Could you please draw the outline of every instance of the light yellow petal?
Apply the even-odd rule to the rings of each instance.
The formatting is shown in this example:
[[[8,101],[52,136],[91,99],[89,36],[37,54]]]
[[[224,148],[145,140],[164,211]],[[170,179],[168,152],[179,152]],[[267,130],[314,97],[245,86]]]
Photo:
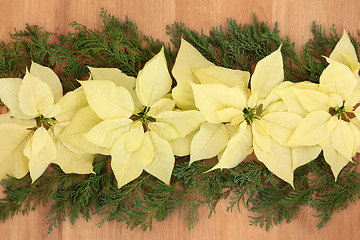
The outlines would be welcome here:
[[[191,143],[194,136],[197,131],[194,131],[194,132],[188,135],[183,138],[179,138],[169,141],[170,144],[172,148],[172,150],[175,156],[180,156],[180,157],[190,155]]]
[[[251,86],[251,92],[256,93],[259,99],[264,99],[270,93],[271,89],[283,82],[284,76],[283,65],[283,61],[281,53],[281,46],[278,49],[258,62],[250,82]]]
[[[23,151],[26,144],[33,134],[33,132],[27,129],[29,125],[25,125],[16,123],[3,123],[3,121],[0,125],[0,139],[1,143],[0,148],[0,162],[1,166],[0,171],[0,179],[5,179],[7,174],[16,178],[22,178],[27,174],[28,170],[28,159],[24,156]]]
[[[104,80],[94,80],[90,81],[81,81],[81,85],[82,85],[88,102],[93,111],[102,119],[129,118],[133,114],[134,108],[134,104],[130,94],[124,87],[117,87],[113,82]]]
[[[20,86],[22,82],[22,79],[18,78],[3,78],[1,79],[0,80],[0,98],[1,100],[10,110],[11,115],[17,118],[22,119],[30,119],[34,117],[30,116],[29,116],[23,113],[21,109],[20,110],[18,94]]]
[[[87,102],[86,97],[82,86],[74,91],[69,92],[62,97],[58,102],[57,105],[61,107],[61,112],[56,115],[55,117],[58,122],[67,122],[71,121],[72,117],[82,108],[86,106],[87,106]]]
[[[148,124],[149,130],[155,132],[162,138],[168,140],[168,141],[177,139],[179,138],[179,134],[175,127],[174,127],[167,123],[163,122],[151,122]]]
[[[177,106],[181,109],[196,109],[193,96],[192,89],[189,83],[196,83],[193,76],[193,71],[210,66],[214,66],[214,64],[207,60],[189,43],[183,39],[181,39],[181,43],[172,72],[177,82],[177,86],[172,90],[173,96]]]
[[[64,172],[68,174],[69,173],[85,174],[94,173],[92,163],[94,159],[94,155],[92,154],[84,153],[80,153],[72,151],[59,141],[56,141],[57,159],[53,162],[59,165]]]
[[[163,122],[168,124],[176,129],[179,135],[179,138],[182,138],[199,128],[199,127],[205,120],[203,116],[199,111],[195,110],[190,110],[186,111],[169,111],[163,112],[158,115],[156,119],[157,122]]]
[[[236,135],[231,138],[230,139],[224,152],[219,160],[218,164],[217,164],[210,170],[228,168],[232,168],[236,166],[240,163],[253,151],[253,146],[252,148],[253,143],[252,132],[251,128],[246,122],[242,122],[244,123],[240,124],[239,131]]]
[[[275,91],[281,98],[285,105],[288,110],[288,111],[296,113],[304,117],[308,112],[303,106],[300,102],[299,98],[295,95],[294,90],[293,88],[285,88],[283,89],[274,89],[274,93]]]
[[[93,112],[89,106],[88,106],[79,110],[74,116],[72,120],[68,126],[56,137],[66,143],[71,145],[76,148],[86,153],[94,154],[99,153],[106,155],[109,155],[109,150],[106,148],[98,146],[88,141],[84,136],[87,132],[102,121],[96,114],[97,113]]]
[[[144,169],[150,174],[162,181],[166,184],[170,184],[170,180],[172,172],[175,162],[174,153],[173,155],[172,149],[169,143],[165,140],[160,137],[154,132],[148,131],[145,135],[149,138],[153,146],[154,151],[153,152],[153,161],[148,165]]]
[[[146,114],[149,116],[156,118],[157,115],[161,113],[166,111],[170,111],[174,109],[175,105],[175,104],[174,100],[167,98],[163,98],[161,99],[152,105],[148,113]]]
[[[328,112],[318,110],[310,113],[306,115],[304,119],[300,121],[293,134],[285,145],[293,147],[312,146],[317,145],[330,137],[330,133],[327,130],[327,124],[331,116]]]
[[[340,120],[342,121],[339,121],[336,127],[333,131],[331,135],[332,144],[333,144],[335,150],[341,154],[347,159],[351,159],[353,155],[353,151],[355,144],[354,134],[353,134],[352,130],[347,122]]]
[[[288,110],[284,102],[282,101],[277,101],[279,102],[275,102],[267,106],[267,108],[260,114],[263,116],[269,113],[274,112],[287,112]]]
[[[358,82],[349,68],[345,65],[330,59],[327,59],[330,64],[326,67],[320,77],[319,90],[329,94],[332,93],[336,93],[341,96],[343,100],[347,99],[350,94],[354,91],[356,86],[357,86]]]
[[[52,93],[53,94],[55,103],[63,96],[63,92],[62,85],[59,78],[58,77],[53,70],[48,67],[43,66],[38,64],[34,62],[32,62],[30,69],[30,73],[35,77],[47,84],[49,86]]]
[[[329,99],[328,95],[322,92],[316,90],[308,89],[302,89],[294,88],[294,92],[299,101],[304,108],[306,110],[309,112],[317,110],[327,110],[330,108],[329,107],[328,103]]]
[[[344,28],[343,34],[341,38],[330,55],[329,58],[339,62],[345,64],[347,63],[346,59],[344,59],[343,55],[340,53],[344,53],[348,55],[353,59],[356,61],[358,61],[356,52],[354,47],[351,42],[345,29]]]
[[[54,104],[54,98],[49,86],[45,83],[34,76],[27,71],[22,82],[20,86],[18,95],[19,99],[19,104],[20,108],[24,114],[31,116],[37,116],[42,114],[44,109],[50,105]]]
[[[250,77],[250,73],[246,71],[244,71],[232,69],[212,65],[207,67],[196,70],[193,72],[197,79],[201,84],[223,84],[229,87],[234,87],[238,86],[247,90]]]
[[[221,122],[236,122],[239,123],[244,120],[243,111],[239,109],[230,107],[228,108],[222,109],[217,111],[216,113]],[[236,117],[237,121],[235,121],[234,117],[235,119]],[[234,121],[233,120],[234,118]]]
[[[326,128],[327,132],[332,132],[338,125],[338,124],[341,120],[338,119],[338,116],[335,115],[331,117],[327,123]]]
[[[350,95],[346,100],[344,104],[345,107],[349,107],[352,108],[356,106],[360,101],[360,90],[358,89],[355,90],[355,91],[350,94]]]
[[[119,187],[120,188],[126,184],[140,176],[143,170],[146,166],[152,162],[153,158],[153,147],[150,139],[146,136],[142,139],[141,146],[137,150],[130,153],[127,153],[125,149],[125,135],[122,135],[115,141],[110,151],[112,157],[111,162],[111,167],[113,171]]]
[[[317,145],[318,146],[300,147],[291,148],[293,163],[293,171],[297,168],[310,162],[316,158],[320,153],[322,150],[322,148],[321,147]]]
[[[125,148],[126,152],[132,152],[139,148],[140,145],[144,136],[144,131],[142,123],[139,121],[134,123],[133,123],[129,129],[126,133],[125,144]]]
[[[213,123],[219,123],[221,122],[216,112],[223,109],[231,107],[241,110],[245,107],[246,101],[247,100],[243,90],[237,87],[233,88],[228,87],[224,85],[216,84],[192,84],[195,101],[197,107],[202,113],[207,121]]]
[[[353,157],[358,152],[360,152],[360,124],[356,120],[352,119],[349,124],[354,135],[355,143],[352,155]]]
[[[303,118],[299,115],[295,113],[287,112],[275,112],[267,114],[261,118],[264,119],[263,124],[266,128],[270,136],[276,141],[280,144],[284,144],[288,141],[294,130],[298,124]]]
[[[276,141],[272,141],[271,146],[271,150],[269,153],[265,152],[254,142],[254,152],[259,161],[263,162],[266,167],[277,176],[288,183],[293,187],[293,169],[291,149],[289,147],[285,147],[279,144]]]
[[[343,156],[343,155],[336,151],[333,145],[331,140],[325,142],[322,147],[323,149],[323,153],[325,160],[330,166],[336,181],[338,176],[340,172],[347,164],[351,159],[348,159]]]
[[[156,102],[162,98],[169,92],[171,88],[172,80],[168,71],[167,64],[164,52],[164,48],[162,48],[161,51],[145,64],[144,68],[140,71],[136,80],[136,89],[139,99],[143,105],[148,106],[152,106]]]
[[[117,119],[110,119],[102,121],[97,124],[93,127],[86,133],[84,134],[84,138],[88,141],[100,147],[106,148],[110,148],[116,138],[120,136],[122,134],[129,130],[132,120],[125,118],[121,118]]]
[[[343,100],[341,96],[335,93],[331,93],[329,99],[329,106],[335,108],[341,107],[343,104]]]
[[[270,153],[271,151],[271,146],[272,142],[270,137],[265,127],[261,121],[257,120],[255,120],[252,124],[253,144],[257,143],[255,144],[261,148],[261,150],[267,153]]]
[[[228,135],[227,130],[223,124],[214,124],[206,122],[200,126],[199,132],[194,136],[191,145],[190,164],[198,160],[211,158],[215,156],[220,152],[225,149],[228,142]]]

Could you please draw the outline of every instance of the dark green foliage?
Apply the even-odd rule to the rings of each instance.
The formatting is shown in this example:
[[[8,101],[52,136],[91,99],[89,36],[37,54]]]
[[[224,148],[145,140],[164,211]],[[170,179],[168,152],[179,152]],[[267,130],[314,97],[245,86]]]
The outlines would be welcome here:
[[[235,207],[240,211],[242,205],[252,212],[250,223],[267,229],[284,221],[288,222],[297,218],[302,206],[309,206],[315,209],[321,219],[318,228],[323,227],[335,211],[343,210],[360,196],[360,175],[356,172],[357,162],[347,164],[335,183],[329,166],[325,162],[322,156],[308,164],[297,169],[294,174],[294,188],[279,179],[261,163],[255,160],[244,162],[231,169],[217,170],[206,173],[213,165],[204,161],[195,162],[190,167],[188,157],[177,159],[170,185],[165,184],[145,172],[137,179],[119,189],[113,174],[109,169],[110,157],[98,156],[93,164],[95,173],[87,175],[65,174],[57,165],[53,165],[33,184],[29,176],[19,179],[9,178],[1,181],[6,197],[0,200],[0,219],[4,221],[19,213],[25,214],[43,204],[52,204],[47,216],[50,232],[68,218],[72,224],[81,216],[88,221],[94,213],[104,219],[98,223],[99,227],[107,221],[125,222],[130,229],[140,226],[144,230],[151,229],[154,220],[163,221],[176,211],[184,218],[189,229],[193,229],[198,221],[198,209],[204,205],[210,209],[209,218],[214,213],[217,203],[222,199],[229,199],[228,211],[232,211]],[[100,67],[117,67],[130,76],[136,76],[138,72],[162,47],[163,43],[139,33],[135,24],[128,19],[122,21],[102,10],[103,27],[99,30],[92,30],[78,23],[72,23],[75,32],[52,39],[51,34],[36,26],[26,26],[25,31],[15,31],[11,36],[11,43],[0,43],[0,77],[22,77],[24,70],[33,61],[57,70],[66,92],[79,86],[76,79],[88,79],[87,66]],[[261,23],[254,17],[253,24],[245,25],[238,24],[235,20],[229,19],[226,27],[214,27],[208,35],[190,30],[182,23],[176,23],[166,28],[172,43],[164,47],[170,70],[174,63],[181,37],[185,38],[209,60],[220,66],[253,72],[255,63],[282,45],[285,77],[288,81],[306,81],[318,82],[320,74],[327,65],[323,55],[327,56],[340,38],[333,27],[327,35],[319,25],[313,24],[312,29],[314,37],[304,46],[300,55],[295,51],[293,43],[287,38],[280,37],[278,28],[270,29],[265,23]],[[355,48],[359,54],[360,43],[355,37],[350,36]]]

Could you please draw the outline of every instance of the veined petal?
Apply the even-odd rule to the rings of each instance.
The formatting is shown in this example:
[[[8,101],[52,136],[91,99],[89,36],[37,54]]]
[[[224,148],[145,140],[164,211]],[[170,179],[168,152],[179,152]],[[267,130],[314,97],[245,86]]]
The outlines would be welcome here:
[[[347,164],[351,159],[348,159],[346,158],[341,154],[337,151],[335,149],[330,139],[322,144],[323,152],[323,153],[325,160],[330,166],[336,181],[338,176],[340,172]]]
[[[30,73],[35,77],[42,81],[48,85],[53,95],[55,103],[63,96],[63,92],[62,85],[59,78],[58,77],[53,70],[48,67],[43,66],[38,64],[32,61],[30,69]]]
[[[257,94],[259,100],[264,99],[268,95],[272,88],[280,84],[284,80],[283,61],[281,53],[281,46],[278,49],[258,62],[250,82],[251,86],[251,92]]]
[[[160,137],[166,140],[171,141],[169,140],[174,140],[179,138],[179,134],[177,130],[171,125],[167,123],[163,122],[150,122],[148,125],[150,131],[156,132]]]
[[[217,111],[216,113],[221,122],[233,122],[234,118],[238,119],[237,122],[238,123],[239,123],[244,120],[243,112],[242,110],[230,107],[228,108],[222,109]]]
[[[33,131],[27,129],[28,125],[24,124],[3,122],[0,125],[0,139],[1,143],[0,148],[0,162],[1,166],[0,171],[0,179],[5,179],[7,174],[16,178],[21,178],[25,176],[28,172],[28,159],[24,156],[23,151],[26,144],[33,134]]]
[[[210,171],[215,169],[232,168],[236,166],[244,160],[253,150],[253,144],[252,131],[250,126],[246,122],[240,123],[239,131],[236,135],[231,138],[230,139],[224,152],[219,160],[218,164],[215,165]]]
[[[162,48],[161,51],[145,64],[144,68],[140,71],[136,80],[136,89],[138,97],[142,104],[149,107],[162,98],[170,91],[172,82],[170,75],[168,71],[167,64],[164,52],[164,48]]]
[[[144,130],[141,122],[139,121],[132,124],[126,134],[125,143],[125,148],[126,152],[130,152],[134,151],[139,148],[143,138],[144,138]]]
[[[143,169],[149,173],[165,183],[166,184],[170,184],[170,180],[175,161],[174,155],[172,151],[171,145],[165,140],[160,137],[154,132],[149,131],[144,134],[150,139],[154,150],[153,153],[153,161]]]
[[[225,149],[228,142],[228,134],[226,129],[223,124],[214,124],[206,122],[201,125],[198,133],[194,137],[191,144],[190,164],[197,160],[206,159],[216,156],[220,152]]]
[[[80,87],[73,91],[69,92],[62,97],[57,103],[57,105],[61,107],[61,112],[56,115],[55,117],[58,122],[70,122],[74,115],[82,108],[86,106],[87,106],[87,102],[86,97],[84,91],[82,87]]]
[[[327,131],[327,124],[331,116],[328,112],[319,110],[310,113],[306,115],[304,119],[300,121],[293,134],[285,145],[293,147],[312,146],[317,145],[322,142],[323,142],[330,137],[330,132]]]
[[[330,63],[324,70],[320,77],[319,90],[328,93],[336,93],[340,95],[345,101],[350,94],[354,91],[358,83],[357,79],[354,76],[351,70],[347,66],[343,64],[330,59],[326,60]]]
[[[18,94],[20,86],[22,82],[22,79],[18,78],[3,78],[1,79],[0,80],[0,98],[1,100],[10,110],[11,115],[17,118],[22,119],[29,119],[33,118],[33,116],[29,116],[23,113],[21,109],[20,110]]]
[[[92,164],[94,159],[94,155],[93,154],[74,152],[69,149],[60,141],[56,141],[56,143],[57,159],[53,161],[54,163],[58,164],[65,173],[69,173],[86,174],[94,173]]]
[[[149,116],[156,118],[158,114],[159,114],[166,111],[170,111],[174,109],[175,105],[175,104],[174,100],[167,98],[163,98],[161,99],[152,105],[148,113],[146,114]]]
[[[308,89],[304,89],[294,88],[294,92],[303,107],[309,112],[317,110],[325,110],[325,111],[329,109],[329,107],[328,103],[329,99],[328,95],[322,92],[316,90]]]
[[[352,119],[349,124],[354,135],[355,143],[352,155],[353,157],[358,152],[360,152],[360,126],[359,122],[355,121],[358,119]]]
[[[331,93],[329,99],[329,106],[335,108],[341,107],[343,104],[343,100],[341,96],[335,93]]]
[[[88,141],[84,136],[91,129],[102,121],[96,114],[97,113],[93,112],[89,106],[88,106],[79,110],[74,116],[72,120],[68,126],[56,137],[66,143],[71,145],[76,148],[86,153],[94,154],[99,153],[106,155],[109,155],[109,150],[106,148],[98,146]]]
[[[90,142],[98,146],[105,148],[110,148],[116,138],[120,136],[122,134],[129,130],[132,120],[125,118],[120,118],[118,119],[110,119],[102,121],[93,127],[86,133],[85,132],[84,138]]]
[[[172,148],[173,154],[176,156],[180,156],[180,157],[190,155],[191,143],[194,136],[197,131],[195,131],[191,133],[183,138],[179,138],[169,141],[170,144]]]
[[[247,89],[250,77],[250,73],[246,71],[236,70],[213,65],[193,71],[194,75],[196,76],[198,81],[202,84],[223,84],[229,87],[235,87],[237,86],[241,88]]]
[[[347,63],[346,59],[344,59],[343,55],[340,53],[344,53],[348,55],[353,59],[356,61],[358,61],[357,56],[355,49],[350,40],[347,34],[346,30],[344,30],[341,38],[336,45],[334,49],[330,55],[329,58],[339,62],[345,64]]]
[[[353,151],[355,144],[354,134],[353,134],[352,130],[347,122],[340,120],[339,120],[337,125],[335,129],[333,131],[331,135],[332,144],[333,144],[335,150],[341,154],[347,159],[351,159],[353,155]]]
[[[272,141],[271,146],[271,150],[269,153],[264,151],[258,146],[256,142],[254,142],[254,152],[259,161],[263,162],[267,168],[277,176],[288,183],[293,187],[293,168],[291,148],[283,146],[279,144],[275,141]]]
[[[231,107],[242,110],[245,106],[247,100],[243,90],[237,87],[233,88],[228,87],[224,85],[216,84],[192,84],[195,102],[197,107],[202,113],[207,121],[213,123],[219,123],[221,122],[216,112],[223,109]]]
[[[134,110],[134,104],[130,94],[124,87],[117,87],[113,82],[104,80],[94,80],[90,81],[82,81],[80,82],[85,92],[86,97],[89,105],[92,109],[99,117],[103,119],[128,118],[131,116]]]
[[[360,90],[358,89],[355,90],[355,91],[350,94],[350,95],[346,100],[344,104],[345,107],[349,107],[353,108],[354,107],[360,102]]]
[[[182,138],[199,128],[199,127],[205,120],[203,116],[199,111],[195,110],[190,110],[186,111],[168,111],[158,114],[157,119],[156,117],[157,122],[162,122],[166,123],[175,128],[179,135],[179,138]]]
[[[181,39],[181,43],[172,72],[177,82],[177,86],[172,90],[173,96],[177,106],[181,109],[196,109],[193,96],[192,89],[189,83],[197,83],[194,79],[193,75],[193,71],[210,66],[214,66],[214,64],[204,58],[200,53],[200,52],[184,39]]]
[[[270,153],[271,151],[271,146],[272,142],[270,137],[265,127],[261,121],[257,120],[254,120],[252,124],[253,144],[257,144],[258,147],[263,151],[267,153]]]
[[[294,130],[298,124],[303,118],[299,115],[295,113],[287,112],[272,112],[262,117],[263,120],[263,124],[266,128],[270,136],[276,141],[280,144],[284,144],[288,141]]]
[[[310,162],[316,158],[320,153],[322,150],[322,148],[321,147],[317,145],[317,146],[300,147],[296,147],[292,148],[291,149],[293,164],[293,171],[297,168]]]
[[[140,176],[145,167],[152,162],[153,158],[153,148],[152,144],[150,140],[146,135],[141,142],[141,147],[131,153],[127,153],[125,149],[125,135],[121,135],[113,144],[110,150],[110,153],[112,157],[111,162],[111,167],[113,171],[119,187],[120,188],[126,184]]]
[[[22,82],[20,86],[18,95],[19,99],[19,104],[20,108],[24,114],[35,117],[42,114],[44,109],[50,105],[54,104],[54,97],[48,85],[27,71]]]

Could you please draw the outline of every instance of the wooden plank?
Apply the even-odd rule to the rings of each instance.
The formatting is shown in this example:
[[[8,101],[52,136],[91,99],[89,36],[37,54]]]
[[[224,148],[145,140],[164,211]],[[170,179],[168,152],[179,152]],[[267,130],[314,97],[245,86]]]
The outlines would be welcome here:
[[[339,34],[344,26],[353,33],[359,28],[360,24],[359,12],[360,8],[360,2],[356,0],[341,1],[331,0],[324,1],[296,0],[291,1],[281,0],[255,0],[251,1],[241,0],[199,0],[195,1],[187,0],[125,0],[121,1],[113,0],[62,0],[2,0],[0,10],[0,40],[9,41],[8,33],[15,27],[20,30],[24,28],[25,23],[38,25],[43,27],[48,31],[63,34],[72,30],[67,24],[76,21],[94,29],[101,27],[101,20],[99,15],[101,7],[120,18],[127,16],[138,24],[139,30],[145,34],[161,39],[167,42],[169,38],[165,31],[166,25],[171,24],[175,21],[182,21],[189,27],[196,30],[203,28],[206,33],[211,27],[226,23],[226,18],[234,18],[240,23],[251,23],[254,11],[260,21],[267,21],[270,26],[274,26],[275,22],[279,22],[279,28],[282,36],[288,35],[295,42],[298,50],[311,37],[310,28],[312,20],[322,24],[327,31],[332,24],[336,24]],[[208,210],[204,207],[200,212],[199,223],[195,230],[188,231],[183,220],[179,220],[176,214],[170,217],[169,221],[154,224],[152,232],[142,232],[139,228],[132,231],[127,229],[124,223],[105,223],[101,229],[97,228],[95,224],[102,219],[96,216],[88,223],[81,219],[73,226],[67,221],[49,235],[47,233],[46,216],[49,206],[43,207],[27,216],[15,216],[13,220],[0,224],[1,239],[133,239],[271,239],[357,239],[360,234],[357,224],[360,219],[360,201],[350,205],[349,209],[335,214],[333,218],[324,229],[318,230],[315,226],[319,220],[313,217],[314,212],[310,209],[302,209],[298,219],[289,224],[284,223],[275,227],[268,232],[262,229],[248,225],[248,213],[245,209],[240,213],[236,212],[230,213],[226,212],[227,201],[222,201],[217,208],[217,212],[211,219],[207,219]]]

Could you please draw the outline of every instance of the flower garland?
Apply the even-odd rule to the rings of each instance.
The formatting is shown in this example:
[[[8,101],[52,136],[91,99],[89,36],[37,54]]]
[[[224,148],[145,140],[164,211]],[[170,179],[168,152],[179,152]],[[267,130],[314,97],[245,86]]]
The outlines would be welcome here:
[[[267,169],[297,191],[298,186],[294,182],[294,171],[322,156],[330,167],[336,182],[341,171],[360,150],[360,114],[358,107],[360,100],[360,78],[358,73],[360,66],[355,49],[345,30],[342,36],[329,56],[324,58],[328,64],[319,77],[319,84],[307,81],[296,82],[284,81],[284,64],[281,45],[257,62],[253,72],[218,66],[208,60],[191,44],[183,38],[170,74],[164,48],[149,60],[145,64],[135,77],[127,75],[118,68],[89,67],[90,79],[78,81],[79,87],[63,95],[63,86],[57,74],[50,68],[33,62],[22,78],[0,78],[0,98],[10,112],[0,115],[0,136],[2,144],[0,148],[0,179],[24,179],[29,172],[32,184],[46,177],[46,168],[57,164],[65,175],[84,174],[96,176],[99,172],[95,168],[96,156],[109,156],[111,169],[106,172],[115,176],[117,189],[126,191],[129,184],[141,182],[144,170],[174,191],[178,173],[174,170],[175,158],[189,156],[189,162],[182,167],[190,169],[199,160],[218,158],[218,163],[202,171],[205,176],[216,170],[222,175],[225,168],[230,171],[237,168],[252,152]],[[254,167],[259,163],[249,161]],[[176,84],[172,89],[173,78]],[[270,182],[280,180],[273,178]]]

